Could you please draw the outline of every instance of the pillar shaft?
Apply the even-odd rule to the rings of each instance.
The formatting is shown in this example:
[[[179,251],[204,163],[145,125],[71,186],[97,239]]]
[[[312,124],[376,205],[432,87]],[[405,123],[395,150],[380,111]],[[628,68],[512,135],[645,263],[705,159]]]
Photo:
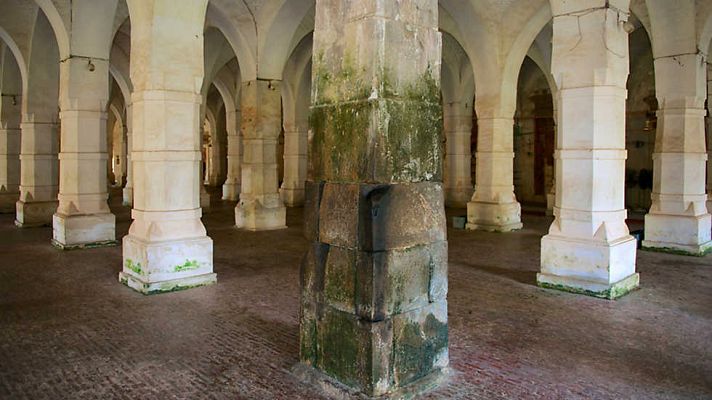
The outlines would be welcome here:
[[[354,2],[319,0],[316,7],[311,125],[313,136],[308,147],[310,164],[306,189],[305,234],[312,243],[302,265],[302,301],[300,321],[301,361],[370,396],[377,396],[434,379],[448,363],[447,292],[447,249],[442,181],[442,110],[439,91],[441,50],[437,0],[418,1],[418,7],[396,6],[389,0]]]
[[[712,63],[706,63],[707,81],[707,114],[706,123],[707,153],[708,157],[707,168],[707,207],[708,213],[712,208],[712,162],[710,162],[712,154]]]
[[[227,175],[226,180],[223,186],[223,200],[237,201],[240,194],[241,176],[242,144],[242,139],[240,133],[240,128],[241,114],[240,110],[228,110],[227,115]]]
[[[444,115],[444,132],[446,137],[444,178],[446,205],[450,207],[465,207],[473,194],[471,174],[471,160],[472,110],[468,103],[455,102],[445,106],[443,111]]]
[[[654,166],[652,200],[651,208],[645,219],[645,248],[701,255],[712,249],[711,234],[711,215],[707,212],[705,182],[707,155],[705,147],[704,104],[706,93],[706,72],[702,54],[688,54],[665,57],[655,59],[656,89],[659,105],[657,130],[653,160]]]
[[[509,231],[521,228],[521,208],[515,197],[513,181],[513,115],[501,116],[498,112],[477,110],[478,136],[476,159],[476,178],[475,190],[471,200],[468,204],[468,220],[467,229],[475,229],[491,231]]]
[[[115,218],[108,208],[107,177],[105,170],[108,159],[107,152],[106,103],[108,99],[108,60],[93,60],[95,71],[89,71],[86,59],[74,57],[66,60],[60,64],[61,150],[59,155],[60,165],[59,205],[53,219],[53,244],[60,248],[76,248],[88,246],[115,244]]]
[[[235,210],[237,228],[254,231],[286,228],[286,209],[279,196],[277,152],[278,140],[281,129],[281,108],[280,81],[258,80],[243,82],[241,92],[241,128],[244,151],[240,200]]]
[[[212,243],[201,221],[200,194],[200,89],[203,77],[203,31],[207,0],[176,3],[169,0],[129,0],[132,19],[131,74],[134,90],[132,97],[133,113],[133,152],[134,194],[133,223],[123,241],[123,271],[119,274],[120,281],[143,293],[158,293],[213,283],[217,279],[213,272]],[[152,28],[169,19],[174,29],[167,31]]]
[[[123,190],[123,205],[128,206],[133,206],[133,164],[132,160],[133,148],[133,111],[132,106],[130,103],[126,105],[126,119],[127,139],[126,172],[126,184]]]
[[[307,154],[308,130],[306,121],[289,126],[285,125],[284,138],[284,179],[280,191],[281,197],[286,205],[292,207],[302,206],[304,203],[304,184],[307,174]]]
[[[41,117],[34,114],[24,114],[21,126],[21,148],[20,159],[21,163],[20,192],[19,200],[16,204],[16,225],[23,227],[50,225],[58,204],[57,198],[58,190],[58,140],[57,123],[48,117]]]
[[[12,55],[7,47],[0,43],[0,91],[1,95],[0,100],[0,213],[14,213],[16,209],[16,203],[19,198],[20,172],[20,142],[21,132],[20,128],[22,96],[21,78],[19,69]]]
[[[628,72],[628,39],[622,25],[627,12],[610,6],[591,9],[588,0],[559,2],[554,9],[554,27],[552,69],[559,88],[559,102],[556,160],[556,194],[554,212],[555,219],[547,235],[542,239],[541,256],[541,271],[537,278],[539,285],[606,298],[616,298],[638,285],[638,275],[635,270],[636,240],[630,236],[625,221],[627,212],[624,207],[625,135],[625,118],[626,80]],[[607,37],[607,43],[601,42],[600,37]]]

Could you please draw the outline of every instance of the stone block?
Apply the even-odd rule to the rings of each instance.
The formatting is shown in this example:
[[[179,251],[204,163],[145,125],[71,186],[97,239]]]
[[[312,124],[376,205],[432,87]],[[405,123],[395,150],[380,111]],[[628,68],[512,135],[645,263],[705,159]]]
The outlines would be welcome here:
[[[361,197],[360,211],[361,215],[360,248],[365,251],[381,251],[407,248],[446,240],[446,222],[442,184],[431,182],[384,185],[363,185],[361,189]]]
[[[300,279],[302,294],[302,298],[311,301],[316,301],[320,299],[320,295],[324,289],[324,278],[326,262],[329,251],[329,246],[321,243],[311,243],[307,251],[302,260],[300,270]]]
[[[300,343],[299,354],[301,362],[310,366],[316,365],[317,355],[317,306],[316,302],[310,301],[302,296],[300,310],[300,326],[299,337]]]
[[[323,182],[306,181],[305,186],[304,222],[303,230],[305,238],[310,241],[319,241],[319,219],[320,205],[324,184]]]
[[[358,247],[358,239],[359,225],[358,221],[359,211],[359,184],[348,184],[326,183],[323,190],[321,202],[319,208],[319,240],[324,243],[337,246],[354,249]]]
[[[393,345],[393,329],[391,320],[372,322],[363,321],[351,313],[346,313],[326,306],[317,326],[317,365],[322,371],[347,385],[358,389],[369,395],[376,396],[386,393],[392,386],[392,382],[390,362]]]
[[[360,252],[356,273],[356,312],[363,320],[378,321],[428,305],[432,301],[445,300],[447,293],[447,242],[439,242],[434,244],[418,246],[412,248],[379,252],[372,254]]]
[[[448,366],[449,362],[447,305],[446,301],[440,301],[419,309],[393,317],[393,377],[396,386],[401,387],[412,383]]]
[[[357,250],[351,250],[339,247],[331,246],[326,259],[324,274],[324,286],[323,297],[325,304],[342,311],[351,313],[355,313],[355,307],[356,261],[358,254]]]
[[[72,215],[70,216],[57,213],[53,217],[53,245],[61,249],[71,249],[110,246],[116,245],[115,234],[115,216],[109,213],[86,215]]]

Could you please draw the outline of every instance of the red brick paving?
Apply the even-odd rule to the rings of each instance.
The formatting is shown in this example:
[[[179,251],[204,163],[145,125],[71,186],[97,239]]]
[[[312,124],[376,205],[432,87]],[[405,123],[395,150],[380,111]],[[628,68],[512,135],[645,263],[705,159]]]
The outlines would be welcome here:
[[[0,217],[0,399],[320,399],[322,391],[298,381],[290,372],[298,356],[298,264],[307,242],[301,237],[301,210],[290,210],[288,230],[254,233],[235,231],[231,205],[215,201],[216,209],[204,218],[215,245],[215,267],[219,283],[215,286],[146,297],[117,283],[121,262],[120,248],[59,252],[50,246],[51,228],[15,229],[12,215]],[[450,353],[453,372],[447,384],[423,398],[484,399],[624,399],[712,398],[712,256],[696,258],[642,252],[637,258],[643,288],[615,302],[541,289],[533,285],[539,261],[539,238],[547,230],[548,218],[525,215],[525,230],[508,234],[450,231]],[[128,209],[116,207],[120,236],[128,230]]]

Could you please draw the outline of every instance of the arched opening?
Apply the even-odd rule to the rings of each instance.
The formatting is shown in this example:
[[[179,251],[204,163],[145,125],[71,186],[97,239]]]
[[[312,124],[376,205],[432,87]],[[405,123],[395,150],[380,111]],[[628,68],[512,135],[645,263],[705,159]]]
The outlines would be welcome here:
[[[531,209],[544,210],[547,204],[547,194],[552,190],[554,178],[554,155],[555,139],[554,106],[551,88],[543,71],[530,57],[526,57],[520,71],[517,90],[517,110],[515,114],[514,135],[514,183],[516,196],[524,207]]]
[[[628,95],[626,103],[626,148],[627,152],[626,169],[626,179],[625,206],[629,210],[629,218],[641,220],[651,205],[651,193],[653,181],[653,156],[657,123],[657,115],[658,105],[655,89],[655,77],[652,48],[648,34],[639,21],[633,15],[630,20],[636,28],[629,36],[629,50],[630,70],[627,85]]]

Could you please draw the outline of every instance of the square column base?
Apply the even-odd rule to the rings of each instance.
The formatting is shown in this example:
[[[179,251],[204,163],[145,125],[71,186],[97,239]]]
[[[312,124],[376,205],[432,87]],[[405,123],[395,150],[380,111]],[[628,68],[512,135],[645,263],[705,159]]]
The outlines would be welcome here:
[[[300,207],[304,205],[305,197],[305,190],[302,188],[280,188],[280,197],[284,203],[288,207]]]
[[[698,216],[670,215],[660,214],[646,214],[645,219],[645,234],[642,246],[644,250],[648,250],[682,255],[703,256],[712,250],[712,216],[705,214]]]
[[[445,204],[447,207],[462,208],[466,208],[468,203],[471,198],[473,193],[473,189],[469,188],[445,188]]]
[[[537,282],[539,286],[550,288],[607,299],[614,299],[624,295],[637,287],[639,282],[639,278],[635,268],[637,241],[630,235],[610,243],[583,240],[557,236],[547,235],[542,238],[541,247],[541,272],[537,276]]]
[[[4,193],[0,193],[0,214],[10,214],[16,212],[16,204],[18,200],[19,196],[19,191],[16,193],[10,193],[8,192]]]
[[[53,235],[52,244],[56,247],[63,250],[114,246],[118,244],[115,238],[115,216],[109,212],[104,214],[84,215],[75,215],[69,216],[61,214],[54,214],[53,219]]]
[[[480,230],[494,232],[507,232],[520,229],[524,226],[521,222],[521,207],[518,202],[501,204],[497,203],[471,202],[467,204],[467,216],[468,222],[465,229],[472,230]]]
[[[123,190],[123,199],[122,204],[125,206],[132,206],[133,204],[133,187],[125,187]]]
[[[222,200],[231,201],[238,201],[241,189],[241,185],[238,183],[224,183],[222,190]]]
[[[53,221],[53,214],[57,211],[58,201],[36,202],[30,202],[16,201],[16,226],[23,228],[32,227],[51,226]]]
[[[265,207],[257,202],[251,202],[249,203],[239,203],[235,209],[235,218],[237,228],[252,231],[277,230],[286,228],[286,207],[281,206],[270,208]]]
[[[187,289],[216,283],[216,275],[213,271],[213,244],[211,239],[207,237],[152,243],[127,235],[123,240],[123,269],[119,276],[119,281],[135,290],[144,294],[155,294]]]

